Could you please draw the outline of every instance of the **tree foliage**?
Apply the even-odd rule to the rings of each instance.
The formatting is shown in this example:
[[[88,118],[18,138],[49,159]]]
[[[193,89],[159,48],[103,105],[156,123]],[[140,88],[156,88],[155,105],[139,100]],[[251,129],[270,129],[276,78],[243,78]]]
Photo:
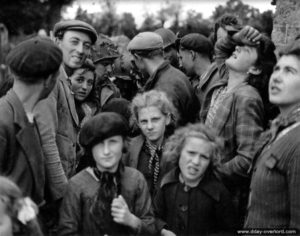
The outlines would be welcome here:
[[[259,16],[259,10],[256,8],[252,7],[247,4],[245,4],[240,0],[228,0],[225,6],[221,5],[217,6],[214,11],[212,17],[214,21],[216,20],[226,13],[234,15],[239,18],[242,22],[244,24],[248,23],[250,19]]]
[[[8,0],[0,0],[0,22],[4,23],[8,29],[10,35],[24,35],[31,34],[37,32],[41,28],[51,29],[56,22],[60,19],[61,13],[61,9],[65,6],[71,4],[73,0],[20,0],[16,1]]]

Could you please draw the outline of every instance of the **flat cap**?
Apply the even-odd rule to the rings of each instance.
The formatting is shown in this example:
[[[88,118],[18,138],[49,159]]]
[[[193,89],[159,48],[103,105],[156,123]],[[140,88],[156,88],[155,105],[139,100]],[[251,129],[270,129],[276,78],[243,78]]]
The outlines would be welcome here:
[[[124,118],[120,115],[114,112],[101,112],[93,117],[84,124],[80,132],[79,136],[79,140],[80,144],[84,147],[88,147],[90,148],[102,141],[113,136],[119,135],[123,136],[127,136],[128,132],[128,126]]]
[[[129,43],[127,47],[128,51],[141,50],[149,50],[162,49],[163,47],[163,40],[159,34],[152,32],[142,32],[135,36]]]
[[[60,49],[55,45],[53,41],[48,38],[38,36],[27,40],[20,43],[14,48],[10,52],[7,56],[6,60],[7,64],[15,74],[21,77],[26,78],[35,78],[47,76],[57,71],[62,62],[62,53]]]
[[[211,55],[213,51],[213,47],[212,44],[208,38],[198,33],[192,33],[184,36],[180,41],[180,47],[186,49],[191,50],[207,55]]]
[[[158,34],[162,37],[163,41],[163,47],[164,49],[176,43],[177,38],[175,34],[169,29],[164,28],[160,28],[154,31],[154,32]]]
[[[58,33],[62,31],[70,30],[81,31],[87,33],[90,37],[93,45],[96,41],[98,36],[96,31],[94,28],[94,27],[87,23],[79,20],[67,20],[65,21],[61,21],[55,24],[53,31],[54,36],[57,37]]]

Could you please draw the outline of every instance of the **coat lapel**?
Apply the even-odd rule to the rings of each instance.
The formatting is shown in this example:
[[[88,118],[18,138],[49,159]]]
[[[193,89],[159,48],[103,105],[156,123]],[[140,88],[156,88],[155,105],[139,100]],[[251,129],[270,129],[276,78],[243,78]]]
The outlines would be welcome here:
[[[130,145],[130,151],[129,166],[136,168],[137,168],[139,156],[140,153],[143,145],[144,143],[144,139],[142,135],[138,135],[140,136],[135,137],[132,141]]]
[[[10,90],[8,97],[8,101],[13,108],[14,112],[14,123],[16,127],[16,138],[22,149],[29,164],[31,171],[33,174],[33,178],[35,182],[36,187],[40,186],[44,186],[45,177],[44,166],[44,158],[42,149],[37,130],[37,126],[29,123],[23,106],[14,91]]]
[[[60,75],[59,78],[61,83],[64,90],[64,91],[68,105],[70,112],[74,121],[76,125],[79,125],[79,121],[78,116],[76,110],[74,98],[74,96],[71,92],[67,79],[67,76],[63,68],[61,67],[60,71]]]

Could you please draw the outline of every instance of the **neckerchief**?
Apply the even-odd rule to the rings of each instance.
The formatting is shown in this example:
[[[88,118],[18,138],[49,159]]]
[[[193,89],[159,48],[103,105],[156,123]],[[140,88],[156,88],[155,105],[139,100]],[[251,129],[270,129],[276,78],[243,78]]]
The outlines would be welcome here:
[[[102,172],[95,167],[93,168],[93,172],[99,180],[99,188],[97,192],[92,200],[92,203],[90,208],[90,212],[95,222],[103,234],[114,235],[119,235],[124,233],[127,229],[123,226],[114,222],[111,213],[111,204],[114,198],[121,194],[121,174],[124,168],[124,167],[120,161],[117,171],[114,173]]]
[[[155,188],[156,185],[158,180],[160,169],[160,157],[162,153],[163,147],[163,145],[159,146],[158,146],[151,144],[148,140],[145,142],[145,146],[148,151],[150,155],[150,158],[148,164],[148,169],[151,176],[153,176],[153,183],[151,187]]]

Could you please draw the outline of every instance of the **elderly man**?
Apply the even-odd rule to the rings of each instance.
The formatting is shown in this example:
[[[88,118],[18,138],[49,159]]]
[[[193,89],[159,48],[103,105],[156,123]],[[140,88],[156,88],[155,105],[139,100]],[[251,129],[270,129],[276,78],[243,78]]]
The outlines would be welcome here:
[[[163,40],[158,34],[151,32],[143,32],[133,38],[128,45],[128,49],[133,56],[134,62],[139,69],[140,70],[150,76],[144,86],[144,90],[147,91],[154,89],[164,91],[177,109],[180,116],[179,125],[185,125],[186,123],[195,121],[199,110],[199,103],[190,83],[187,78],[182,72],[170,65],[170,63],[163,58]]]
[[[21,43],[17,46],[8,54],[7,63],[14,78],[14,83],[12,88],[8,92],[0,101],[0,175],[8,176],[12,180],[20,187],[25,196],[29,196],[39,205],[43,204],[46,183],[49,183],[48,178],[49,172],[45,169],[46,164],[44,159],[38,127],[35,121],[34,110],[37,103],[41,100],[46,98],[55,86],[59,67],[62,61],[62,52],[51,40],[43,38],[36,37]]]
[[[53,33],[55,42],[63,52],[63,62],[60,68],[58,82],[47,100],[40,103],[37,112],[40,120],[44,121],[41,125],[42,130],[44,130],[51,126],[53,131],[52,137],[49,136],[43,145],[48,153],[57,159],[58,153],[65,173],[68,179],[74,175],[78,161],[76,158],[76,148],[77,136],[79,129],[79,125],[74,100],[74,96],[71,91],[69,85],[68,77],[71,76],[74,70],[81,67],[89,54],[92,44],[94,44],[97,38],[97,33],[92,26],[84,22],[76,20],[58,22],[54,27]]]

